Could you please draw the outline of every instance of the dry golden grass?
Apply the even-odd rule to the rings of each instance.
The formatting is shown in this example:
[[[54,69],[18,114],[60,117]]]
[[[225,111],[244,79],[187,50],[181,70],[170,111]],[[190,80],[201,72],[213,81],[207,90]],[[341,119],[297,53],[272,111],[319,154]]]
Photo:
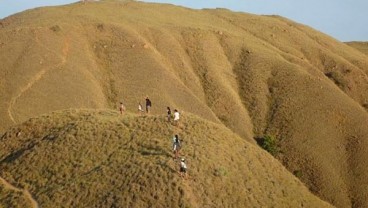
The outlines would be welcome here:
[[[355,41],[353,42],[347,42],[346,44],[354,48],[355,48],[365,54],[368,55],[368,42],[361,42]]]
[[[368,143],[368,60],[366,55],[313,29],[278,16],[258,16],[221,9],[209,10],[193,10],[177,6],[127,1],[99,1],[86,4],[77,3],[70,5],[30,10],[1,20],[0,41],[0,132],[27,119],[57,110],[72,108],[115,108],[122,99],[130,112],[137,112],[138,101],[142,102],[147,94],[153,102],[152,114],[163,114],[167,105],[185,112],[189,112],[208,120],[227,127],[248,142],[255,144],[254,138],[270,135],[275,136],[279,151],[277,157],[290,172],[295,172],[312,192],[337,207],[368,207],[368,173],[367,169]]]
[[[20,188],[29,190],[41,207],[332,207],[309,192],[307,188],[269,154],[241,138],[223,126],[186,114],[178,127],[167,122],[164,116],[141,116],[130,114],[122,116],[117,112],[111,111],[69,110],[31,119],[8,130],[1,140],[0,173],[6,180]],[[179,163],[173,159],[171,148],[173,134],[178,134],[182,140],[181,157],[185,157],[188,167],[189,179],[181,179],[178,172]],[[10,205],[5,201],[5,206]]]
[[[10,208],[8,207],[15,208],[20,208],[31,207],[31,204],[27,199],[22,193],[23,192],[18,192],[11,190],[6,189],[1,183],[0,190],[0,207],[3,208]]]

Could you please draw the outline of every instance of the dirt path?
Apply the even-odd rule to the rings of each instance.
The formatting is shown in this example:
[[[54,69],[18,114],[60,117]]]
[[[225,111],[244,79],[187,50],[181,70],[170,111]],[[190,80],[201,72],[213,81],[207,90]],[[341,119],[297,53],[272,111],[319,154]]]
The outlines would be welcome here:
[[[24,189],[20,189],[14,186],[8,182],[3,178],[0,175],[0,181],[4,186],[7,189],[18,192],[22,192],[25,197],[31,202],[32,206],[32,208],[39,208],[39,206],[38,202],[34,199],[32,195],[28,190]]]
[[[36,42],[48,51],[57,55],[61,58],[61,61],[57,64],[51,67],[47,67],[43,68],[33,77],[31,79],[25,86],[20,89],[19,93],[12,97],[9,103],[8,109],[8,113],[9,117],[15,125],[17,123],[13,115],[13,107],[16,103],[19,98],[26,92],[31,89],[33,85],[43,78],[45,74],[49,71],[54,68],[57,68],[62,66],[66,63],[68,54],[69,54],[70,41],[68,37],[64,38],[63,44],[62,55],[57,54],[52,50],[42,44],[37,35],[36,36]]]

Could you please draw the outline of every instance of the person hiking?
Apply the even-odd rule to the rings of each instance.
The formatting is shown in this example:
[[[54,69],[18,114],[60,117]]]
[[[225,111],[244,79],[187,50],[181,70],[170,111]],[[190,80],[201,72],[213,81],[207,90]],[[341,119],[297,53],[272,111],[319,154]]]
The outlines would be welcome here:
[[[126,110],[124,104],[123,106],[123,102],[120,102],[120,107],[119,108],[121,116],[124,112]]]
[[[173,147],[174,159],[177,159],[179,155],[179,152],[181,148],[181,143],[179,138],[177,134],[173,137]]]
[[[171,119],[171,111],[170,107],[167,107],[167,117],[169,123]]]
[[[182,158],[180,164],[180,176],[186,179],[187,177],[187,166],[185,162],[185,160],[186,159]]]
[[[152,104],[149,98],[148,97],[147,95],[146,100],[146,113],[148,114],[150,111],[150,107],[151,109]]]
[[[142,106],[140,102],[139,101],[138,109],[138,113],[142,114],[144,111]]]
[[[174,125],[178,125],[180,117],[180,115],[177,109],[175,109],[174,112]]]

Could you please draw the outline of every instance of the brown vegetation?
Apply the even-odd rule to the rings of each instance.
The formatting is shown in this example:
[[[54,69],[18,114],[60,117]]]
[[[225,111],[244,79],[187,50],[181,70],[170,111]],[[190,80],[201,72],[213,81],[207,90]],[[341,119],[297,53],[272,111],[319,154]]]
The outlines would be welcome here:
[[[368,55],[368,42],[361,42],[355,41],[353,42],[347,42],[346,44],[354,48],[355,48],[365,54]]]
[[[105,111],[69,110],[71,111],[58,112],[35,119],[31,119],[8,130],[1,140],[0,167],[0,174],[18,187],[29,190],[41,207],[262,207],[266,206],[285,207],[332,207],[309,192],[307,188],[270,155],[241,138],[223,126],[186,114],[179,128],[167,122],[165,116],[141,116],[129,114],[122,116],[116,111]],[[184,179],[179,176],[179,160],[174,161],[171,150],[173,134],[179,134],[182,140],[181,157],[185,157],[188,167],[189,179]]]
[[[145,96],[149,95],[153,103],[152,115],[164,114],[166,106],[173,106],[185,114],[189,112],[208,120],[227,127],[246,141],[256,145],[255,139],[273,135],[278,152],[276,156],[288,170],[298,176],[314,194],[338,207],[368,207],[368,175],[366,158],[368,157],[368,60],[366,55],[313,29],[278,16],[259,16],[220,9],[210,10],[195,10],[163,4],[153,4],[130,1],[98,1],[85,4],[79,3],[65,6],[34,9],[3,19],[0,31],[0,60],[2,64],[0,74],[0,131],[39,115],[57,110],[72,108],[117,109],[119,101],[123,101],[129,112],[136,112],[139,101],[143,102]],[[53,179],[31,183],[54,184]],[[225,171],[218,169],[217,175]],[[14,178],[12,182],[22,183]]]
[[[30,207],[32,206],[31,203],[27,198],[22,192],[9,189],[7,189],[2,183],[0,186],[0,207],[4,207],[5,208],[9,207],[16,208],[21,208]]]

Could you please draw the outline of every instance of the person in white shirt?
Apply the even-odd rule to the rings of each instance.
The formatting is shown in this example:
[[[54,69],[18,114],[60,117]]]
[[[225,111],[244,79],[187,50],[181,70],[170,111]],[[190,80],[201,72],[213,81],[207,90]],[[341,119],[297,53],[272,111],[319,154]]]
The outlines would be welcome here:
[[[187,166],[185,162],[185,160],[186,159],[182,158],[180,164],[180,176],[184,178],[187,178]]]
[[[177,125],[179,123],[180,115],[177,109],[175,109],[174,112],[174,124]]]
[[[119,108],[121,115],[123,114],[126,109],[125,108],[125,107],[121,101],[120,104],[120,108]]]
[[[138,109],[138,113],[143,114],[144,112],[143,108],[140,102],[139,101]]]

